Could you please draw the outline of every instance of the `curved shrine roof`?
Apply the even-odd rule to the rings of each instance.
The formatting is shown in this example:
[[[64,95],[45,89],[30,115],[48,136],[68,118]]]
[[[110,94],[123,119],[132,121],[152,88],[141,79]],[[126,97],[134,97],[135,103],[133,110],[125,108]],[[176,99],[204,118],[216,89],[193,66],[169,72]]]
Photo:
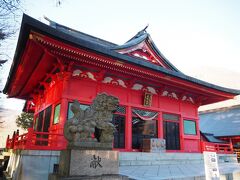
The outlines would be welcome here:
[[[17,70],[22,52],[26,46],[26,43],[28,39],[30,32],[33,31],[43,34],[78,48],[82,48],[103,55],[114,58],[120,61],[124,62],[157,72],[192,83],[219,91],[225,93],[227,93],[232,96],[238,95],[240,94],[240,90],[231,89],[215,85],[192,77],[186,75],[181,72],[165,58],[157,48],[150,36],[145,29],[141,31],[123,45],[118,45],[72,29],[49,20],[50,26],[36,20],[24,14],[23,17],[20,34],[13,62],[7,82],[3,91],[4,93],[8,93],[11,82],[13,77]],[[140,57],[135,57],[131,52],[135,53],[136,50],[139,54],[140,52]],[[146,49],[143,51],[139,52],[139,44]],[[142,53],[144,57],[145,57],[144,53],[148,53],[149,57],[143,58],[141,58]],[[126,52],[119,53],[120,50],[125,50]],[[154,58],[156,58],[156,62]]]
[[[125,50],[127,52],[133,52],[137,50],[139,49],[143,49],[144,51],[143,55],[149,53],[150,57],[151,56],[153,57],[146,58],[145,59],[150,61],[157,65],[157,64],[170,70],[181,73],[175,66],[166,59],[157,47],[151,38],[150,34],[148,32],[147,34],[146,28],[149,26],[146,26],[143,30],[139,31],[136,35],[126,42],[125,44],[113,47],[112,49],[116,51],[121,53],[122,52]],[[135,56],[134,53],[132,53],[133,56],[142,58],[140,57],[142,56]],[[148,47],[144,47],[144,45],[146,46]],[[126,54],[128,53],[123,53]]]

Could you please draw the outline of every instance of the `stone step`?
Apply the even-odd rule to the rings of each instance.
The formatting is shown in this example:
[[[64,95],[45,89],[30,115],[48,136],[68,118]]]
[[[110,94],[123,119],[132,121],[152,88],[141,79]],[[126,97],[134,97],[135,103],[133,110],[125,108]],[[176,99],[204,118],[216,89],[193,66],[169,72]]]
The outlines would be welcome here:
[[[161,165],[166,165],[183,164],[200,164],[204,162],[202,161],[189,161],[191,160],[185,161],[186,160],[182,161],[160,161],[162,160],[157,161],[151,160],[153,161],[141,161],[123,160],[125,161],[120,161],[119,164],[121,166],[144,166]]]
[[[135,152],[120,152],[119,155],[119,160],[185,160],[189,159],[194,160],[203,160],[203,155],[199,153],[163,153],[153,153]]]
[[[177,164],[200,164],[204,163],[203,156],[203,154],[199,153],[158,153],[132,152],[120,152],[119,155],[119,162],[120,166],[135,166],[140,165],[144,166],[155,165],[159,165],[170,164],[168,165]],[[218,157],[218,162],[221,163],[233,163],[237,162],[237,160],[236,155],[232,154],[219,154]]]
[[[134,152],[123,152],[119,153],[119,162],[120,166],[131,166],[140,165],[144,166],[149,165],[153,165],[172,164],[190,164],[203,163],[203,158],[202,154],[198,153],[193,153],[195,154],[189,153],[156,153]]]
[[[190,159],[201,160],[203,159],[203,155],[200,153],[161,153],[137,152],[120,152],[119,155],[119,160],[179,160]]]
[[[163,165],[155,166],[157,165],[147,166],[120,166],[120,173],[123,175],[129,176],[131,178],[137,180],[204,180],[206,179],[205,175],[205,171],[204,164],[189,164],[183,165],[180,164],[176,165]],[[219,164],[220,178],[220,180],[239,180],[240,178],[240,165],[237,163],[227,163],[223,164]]]

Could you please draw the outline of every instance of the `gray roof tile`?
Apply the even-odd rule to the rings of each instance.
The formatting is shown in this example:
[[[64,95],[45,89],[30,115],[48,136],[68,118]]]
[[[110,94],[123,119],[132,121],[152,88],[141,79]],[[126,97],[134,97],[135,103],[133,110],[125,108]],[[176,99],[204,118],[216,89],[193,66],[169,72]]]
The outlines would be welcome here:
[[[235,107],[223,108],[218,110],[212,111],[214,112],[209,111],[200,113],[200,130],[204,133],[210,133],[214,134],[215,137],[222,136],[240,136],[240,106],[233,106]]]

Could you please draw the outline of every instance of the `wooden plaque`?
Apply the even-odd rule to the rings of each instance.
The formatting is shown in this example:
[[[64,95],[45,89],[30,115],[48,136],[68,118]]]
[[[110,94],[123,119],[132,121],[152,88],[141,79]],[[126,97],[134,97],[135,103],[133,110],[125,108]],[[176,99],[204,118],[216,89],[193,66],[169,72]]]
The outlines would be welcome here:
[[[144,100],[143,105],[146,106],[150,107],[152,104],[152,94],[151,93],[147,93],[147,91],[144,95]]]

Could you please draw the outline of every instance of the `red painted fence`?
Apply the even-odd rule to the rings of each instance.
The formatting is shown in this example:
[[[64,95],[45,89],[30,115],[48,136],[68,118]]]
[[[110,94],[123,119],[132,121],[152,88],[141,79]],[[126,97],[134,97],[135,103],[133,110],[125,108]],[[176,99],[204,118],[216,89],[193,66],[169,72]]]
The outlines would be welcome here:
[[[219,144],[221,143],[214,143],[201,141],[201,144],[202,152],[204,151],[208,151],[220,153],[227,154],[232,154],[233,152],[233,148],[231,143],[223,144],[224,143]]]
[[[27,133],[21,135],[20,136],[18,131],[13,133],[13,134],[12,138],[9,138],[9,135],[6,142],[6,148],[9,149],[17,149],[38,150],[61,150],[66,149],[67,142],[63,136],[63,134],[59,134],[46,132],[37,132],[35,131],[31,128],[29,128]],[[201,141],[201,148],[202,152],[205,151],[209,151],[226,154],[230,154],[233,153],[233,148],[231,143],[227,144],[213,143]]]
[[[9,149],[19,149],[38,150],[61,150],[66,149],[66,147],[67,141],[64,139],[63,134],[59,134],[46,132],[37,132],[35,131],[31,128],[29,128],[27,133],[25,133],[21,135],[19,135],[18,131],[13,133],[11,140],[8,135],[8,137],[6,143],[6,148]]]

